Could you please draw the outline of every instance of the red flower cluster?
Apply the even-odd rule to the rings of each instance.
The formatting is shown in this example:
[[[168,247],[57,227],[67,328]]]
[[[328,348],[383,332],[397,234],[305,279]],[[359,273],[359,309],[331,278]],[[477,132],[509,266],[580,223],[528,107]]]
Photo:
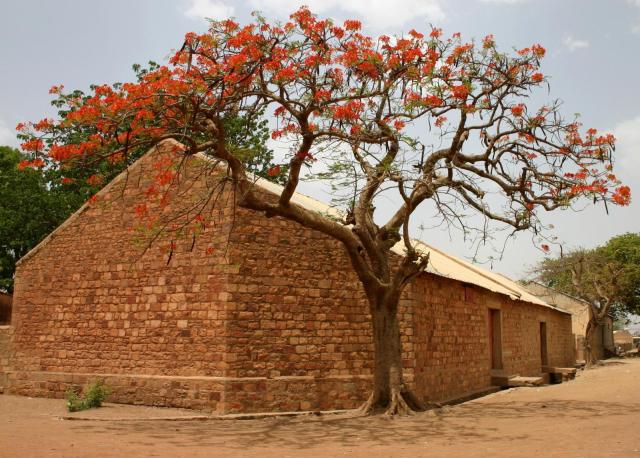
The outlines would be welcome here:
[[[358,120],[360,115],[364,109],[365,106],[363,102],[359,100],[352,100],[343,105],[339,105],[334,107],[333,112],[333,119],[341,121],[354,121]]]
[[[523,113],[525,109],[525,105],[521,103],[521,104],[514,105],[510,110],[514,116],[518,117],[522,116]]]
[[[464,85],[457,85],[459,86],[455,86],[451,87],[452,94],[454,98],[461,100],[465,100],[468,97],[469,93],[469,89]]]
[[[86,179],[87,184],[94,186],[95,185],[99,185],[103,183],[103,178],[97,175],[93,174]]]
[[[277,176],[281,173],[281,169],[280,165],[277,165],[270,168],[269,168],[267,172],[268,176],[273,177]]]
[[[629,205],[631,201],[631,191],[629,186],[620,186],[615,189],[612,195],[612,200],[617,204],[623,206]]]
[[[532,81],[538,83],[544,80],[544,75],[541,73],[537,72],[531,76]]]
[[[41,168],[45,166],[45,163],[43,159],[39,158],[36,158],[32,160],[24,160],[20,161],[17,167],[19,170],[23,170],[27,168]]]
[[[361,29],[361,22],[357,20],[346,20],[344,23],[344,28],[349,31],[356,31]]]
[[[44,143],[42,140],[38,139],[32,139],[25,142],[20,145],[22,150],[31,152],[35,152],[40,151],[44,149]]]

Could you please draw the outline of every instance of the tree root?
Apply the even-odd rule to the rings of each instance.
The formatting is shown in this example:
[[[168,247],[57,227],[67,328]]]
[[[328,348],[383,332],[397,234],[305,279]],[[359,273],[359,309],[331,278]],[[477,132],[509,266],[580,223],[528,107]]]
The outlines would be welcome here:
[[[393,390],[391,399],[387,408],[384,414],[386,416],[400,416],[413,415],[417,412],[410,407],[408,402],[404,399],[404,393],[400,391]]]
[[[410,391],[405,388],[391,390],[390,398],[386,404],[381,403],[379,394],[372,392],[368,399],[358,410],[359,414],[366,416],[372,415],[380,413],[388,417],[414,415],[415,413],[427,410],[426,406]]]
[[[367,400],[358,410],[358,413],[364,416],[372,415],[376,409],[376,401],[377,401],[376,397],[375,392],[371,392],[371,393]]]

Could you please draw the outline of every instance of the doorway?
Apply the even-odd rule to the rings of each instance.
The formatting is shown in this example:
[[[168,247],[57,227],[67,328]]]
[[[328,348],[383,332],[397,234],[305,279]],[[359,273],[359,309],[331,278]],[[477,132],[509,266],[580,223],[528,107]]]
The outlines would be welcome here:
[[[497,309],[489,309],[489,337],[491,360],[491,369],[503,369],[502,358],[502,349],[501,326],[501,312]]]
[[[545,322],[540,322],[540,344],[541,366],[548,366],[547,342],[547,330]]]

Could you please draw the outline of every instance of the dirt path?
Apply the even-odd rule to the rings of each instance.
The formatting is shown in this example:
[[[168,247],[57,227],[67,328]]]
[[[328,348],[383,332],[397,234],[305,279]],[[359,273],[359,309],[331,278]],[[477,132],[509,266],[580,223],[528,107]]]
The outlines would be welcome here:
[[[415,457],[441,456],[488,457],[506,456],[579,457],[640,457],[640,359],[617,362],[583,373],[573,382],[540,388],[523,388],[502,392],[457,406],[401,419],[320,417],[316,418],[274,418],[258,420],[225,420],[188,421],[142,420],[150,418],[194,415],[190,411],[126,406],[114,406],[95,411],[104,421],[70,421],[57,419],[64,413],[63,401],[0,396],[0,456],[13,457],[74,456],[118,457],[122,456],[183,457],[203,456],[228,457],[234,456],[263,457],[313,457],[360,456],[369,458],[410,456]],[[106,418],[121,418],[117,422]]]

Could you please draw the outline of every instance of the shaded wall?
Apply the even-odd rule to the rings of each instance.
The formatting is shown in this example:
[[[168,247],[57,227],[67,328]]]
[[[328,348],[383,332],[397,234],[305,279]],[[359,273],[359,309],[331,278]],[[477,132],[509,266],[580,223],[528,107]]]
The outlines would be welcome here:
[[[12,295],[0,292],[0,326],[4,325],[8,325],[11,323],[12,309]]]

